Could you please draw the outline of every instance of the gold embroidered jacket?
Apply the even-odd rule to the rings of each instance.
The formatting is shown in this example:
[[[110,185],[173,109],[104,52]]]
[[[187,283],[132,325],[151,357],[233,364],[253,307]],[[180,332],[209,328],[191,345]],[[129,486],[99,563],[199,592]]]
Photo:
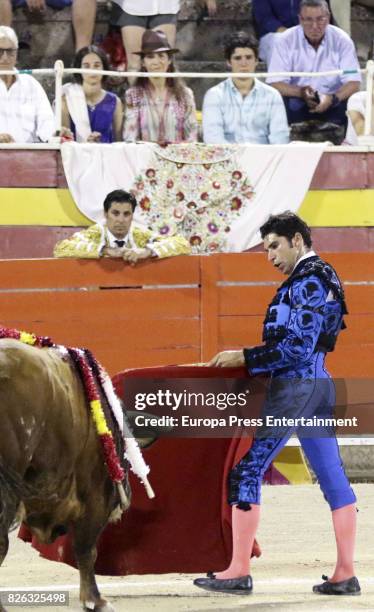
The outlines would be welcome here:
[[[81,231],[77,232],[67,239],[61,241],[56,244],[54,250],[54,257],[87,258],[97,258],[101,257],[101,253],[104,246],[109,246],[109,244],[106,227],[99,224],[96,224]],[[125,239],[125,247],[135,249],[148,248],[159,258],[164,258],[178,255],[189,254],[191,251],[188,241],[180,235],[175,235],[168,237],[160,237],[149,230],[132,224],[128,233]]]

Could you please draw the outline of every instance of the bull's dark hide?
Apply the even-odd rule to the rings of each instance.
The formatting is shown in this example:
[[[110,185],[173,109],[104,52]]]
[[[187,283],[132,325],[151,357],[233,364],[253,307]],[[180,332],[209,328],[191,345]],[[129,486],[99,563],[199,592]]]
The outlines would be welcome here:
[[[146,497],[143,485],[129,473],[133,498],[131,506],[118,523],[108,525],[98,541],[98,557],[95,567],[97,574],[117,575],[180,572],[202,572],[207,568],[224,569],[231,557],[231,513],[227,501],[226,483],[228,473],[233,465],[246,453],[251,442],[250,438],[237,439],[177,439],[161,437],[156,444],[144,451],[146,461],[151,467],[152,484],[156,492],[156,498],[151,500]],[[162,368],[146,368],[119,374],[113,380],[118,395],[122,396],[126,404],[126,379],[131,376],[156,378],[179,377],[194,378],[224,375],[223,368],[166,367]],[[59,538],[52,546],[39,545],[34,538],[33,545],[47,558],[75,565],[70,535]],[[259,547],[256,543],[253,554],[260,555]],[[30,539],[23,529],[21,537]],[[244,372],[236,372],[236,376],[243,376]]]
[[[98,591],[94,575],[94,564],[96,557],[96,540],[119,501],[115,485],[109,478],[83,386],[75,367],[69,360],[63,359],[55,348],[36,348],[11,339],[0,339],[0,499],[0,564],[5,557],[8,545],[8,530],[14,520],[17,508],[21,508],[24,523],[40,543],[50,543],[67,530],[72,535],[75,558],[80,571],[82,602],[94,602],[96,610],[109,610]],[[124,454],[119,435],[115,435],[118,455]],[[114,428],[111,416],[107,411],[108,423]]]

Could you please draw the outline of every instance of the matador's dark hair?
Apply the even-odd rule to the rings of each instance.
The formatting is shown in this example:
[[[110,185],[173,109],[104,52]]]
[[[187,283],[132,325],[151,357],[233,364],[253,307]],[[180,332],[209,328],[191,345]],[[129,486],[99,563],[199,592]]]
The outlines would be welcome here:
[[[137,202],[135,197],[133,194],[121,189],[118,189],[108,193],[105,199],[103,204],[105,212],[108,212],[111,206],[114,202],[125,203],[130,203],[132,207],[133,213],[137,205]]]
[[[276,215],[271,215],[265,223],[260,228],[260,233],[263,240],[269,233],[274,233],[279,236],[283,236],[287,238],[290,244],[292,239],[296,233],[300,233],[303,238],[305,244],[309,249],[312,245],[311,228],[298,216],[290,211],[286,211]]]

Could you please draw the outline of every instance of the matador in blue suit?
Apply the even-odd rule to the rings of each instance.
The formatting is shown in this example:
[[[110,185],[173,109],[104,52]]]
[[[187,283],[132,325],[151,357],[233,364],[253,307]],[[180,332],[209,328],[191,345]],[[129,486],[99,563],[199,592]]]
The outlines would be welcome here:
[[[265,471],[293,433],[297,434],[304,452],[317,477],[322,492],[331,510],[337,548],[337,562],[332,577],[322,576],[324,582],[313,587],[313,592],[328,595],[360,595],[360,586],[354,572],[354,551],[356,528],[356,498],[345,473],[334,430],[324,425],[317,430],[287,424],[317,417],[324,424],[324,418],[333,416],[335,401],[335,390],[333,381],[325,368],[325,354],[334,350],[338,335],[345,326],[343,317],[347,312],[342,285],[334,269],[313,251],[310,229],[300,217],[288,211],[270,217],[260,230],[269,261],[287,277],[276,293],[267,310],[264,322],[262,345],[237,351],[224,351],[215,356],[208,365],[227,367],[246,366],[251,374],[270,373],[270,383],[263,409],[262,420],[265,424],[256,431],[252,447],[231,472],[229,480],[229,502],[232,507],[233,553],[230,565],[224,572],[208,573],[206,577],[194,580],[195,585],[209,591],[248,594],[253,590],[252,578],[248,572],[251,553],[260,515],[261,484]],[[270,416],[286,424],[281,427],[265,426]]]

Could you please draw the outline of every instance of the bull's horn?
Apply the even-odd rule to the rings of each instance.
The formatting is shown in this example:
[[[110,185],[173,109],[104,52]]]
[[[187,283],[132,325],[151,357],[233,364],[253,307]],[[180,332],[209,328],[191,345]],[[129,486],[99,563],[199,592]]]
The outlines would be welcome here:
[[[122,508],[123,509],[127,509],[129,505],[129,501],[128,498],[125,493],[123,485],[121,482],[117,482],[117,489],[119,494],[120,500],[120,504]]]
[[[151,499],[155,497],[155,494],[146,476],[142,479],[144,486],[145,486],[148,497]]]

